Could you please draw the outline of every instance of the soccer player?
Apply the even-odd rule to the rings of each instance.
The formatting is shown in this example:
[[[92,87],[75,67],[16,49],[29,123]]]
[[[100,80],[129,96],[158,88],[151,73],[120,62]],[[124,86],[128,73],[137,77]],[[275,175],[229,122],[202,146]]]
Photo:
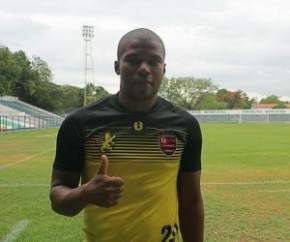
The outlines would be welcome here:
[[[180,233],[184,242],[194,242],[203,241],[204,209],[200,186],[202,137],[200,127],[196,119],[190,114],[158,96],[158,91],[165,73],[165,48],[162,39],[150,29],[140,28],[129,32],[122,37],[119,43],[117,53],[117,59],[114,64],[116,74],[120,76],[120,89],[118,93],[109,97],[81,108],[68,116],[63,123],[58,133],[56,154],[53,166],[50,196],[52,209],[57,213],[68,216],[73,216],[84,210],[84,241],[91,242],[158,242],[165,241],[169,242],[180,241]]]

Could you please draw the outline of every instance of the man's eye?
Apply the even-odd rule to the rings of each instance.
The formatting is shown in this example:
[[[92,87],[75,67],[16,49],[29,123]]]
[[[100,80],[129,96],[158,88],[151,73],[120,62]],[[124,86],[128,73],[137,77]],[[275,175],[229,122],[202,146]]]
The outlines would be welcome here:
[[[137,65],[140,64],[140,60],[135,58],[129,58],[131,59],[127,59],[127,62],[133,65]]]
[[[150,65],[155,66],[156,66],[162,63],[160,60],[152,59],[154,60],[150,60],[149,63]]]

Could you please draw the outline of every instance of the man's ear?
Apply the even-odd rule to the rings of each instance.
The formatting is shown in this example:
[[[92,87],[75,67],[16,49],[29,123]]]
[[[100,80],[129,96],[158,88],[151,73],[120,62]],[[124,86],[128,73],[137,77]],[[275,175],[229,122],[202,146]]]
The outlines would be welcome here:
[[[117,61],[115,61],[114,64],[115,73],[118,75],[120,74],[119,62]]]
[[[166,63],[164,63],[164,73],[163,74],[167,73],[166,72]]]

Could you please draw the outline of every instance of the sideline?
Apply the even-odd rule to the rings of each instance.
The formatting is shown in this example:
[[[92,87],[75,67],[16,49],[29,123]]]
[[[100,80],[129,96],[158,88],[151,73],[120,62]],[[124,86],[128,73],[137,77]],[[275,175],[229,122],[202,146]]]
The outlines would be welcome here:
[[[21,160],[20,160],[10,163],[0,166],[0,171],[8,167],[24,162],[34,158],[40,156],[53,150],[55,149],[53,148],[51,149],[49,149],[36,154],[25,158]]]
[[[27,184],[23,183],[25,184],[21,183],[23,184],[0,184],[0,187],[50,187],[50,184]]]
[[[25,230],[27,226],[30,222],[28,219],[23,219],[25,220],[20,220],[4,238],[0,240],[0,242],[11,242],[17,239],[20,234]]]
[[[262,181],[258,182],[260,181],[248,182],[216,182],[200,183],[203,185],[259,185],[276,184],[286,184],[290,183],[290,179],[289,181],[285,180],[278,180],[276,181]]]
[[[280,180],[276,181],[264,181],[258,182],[260,181],[254,182],[217,182],[201,183],[201,185],[258,185],[277,184],[290,184],[290,180]],[[35,184],[29,183],[7,184],[1,184],[0,182],[0,187],[48,187],[51,185],[49,184]]]

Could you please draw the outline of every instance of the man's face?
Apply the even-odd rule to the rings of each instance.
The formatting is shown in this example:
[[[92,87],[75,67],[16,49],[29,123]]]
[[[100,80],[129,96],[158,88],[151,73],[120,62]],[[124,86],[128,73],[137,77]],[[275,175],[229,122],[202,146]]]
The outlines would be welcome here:
[[[115,70],[118,75],[120,75],[120,92],[126,96],[133,101],[145,101],[156,97],[163,78],[165,72],[164,55],[164,51],[163,47],[161,43],[155,40],[150,38],[143,39],[136,38],[127,41],[123,46],[120,52],[119,60],[115,62]]]

